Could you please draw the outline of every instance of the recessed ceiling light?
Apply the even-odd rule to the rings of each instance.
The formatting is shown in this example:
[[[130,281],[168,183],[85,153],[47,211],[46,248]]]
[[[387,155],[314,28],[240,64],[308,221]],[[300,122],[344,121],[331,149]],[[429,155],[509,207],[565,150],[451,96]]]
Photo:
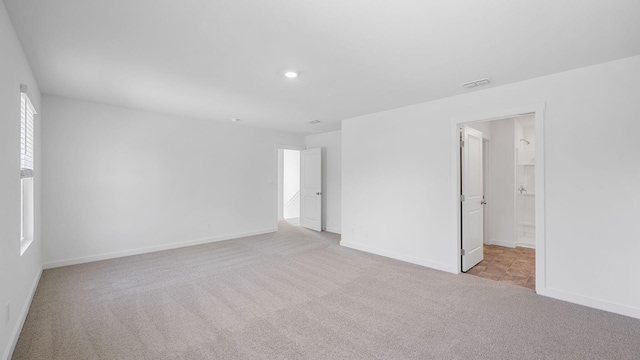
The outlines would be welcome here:
[[[232,123],[233,122],[238,122],[242,120],[238,118],[237,118],[231,118]]]
[[[295,71],[288,71],[284,73],[285,77],[290,78],[296,78],[298,75],[299,74]]]
[[[321,122],[322,121],[315,119],[317,120],[314,120],[308,121],[308,123],[314,125],[312,124],[317,124]]]

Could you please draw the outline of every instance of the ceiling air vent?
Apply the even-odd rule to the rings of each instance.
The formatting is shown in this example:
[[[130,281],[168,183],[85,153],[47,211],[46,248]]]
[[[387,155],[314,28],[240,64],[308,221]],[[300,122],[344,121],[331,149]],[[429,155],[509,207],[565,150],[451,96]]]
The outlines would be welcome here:
[[[462,84],[463,87],[468,88],[473,88],[490,84],[490,80],[485,78],[486,79],[481,79],[477,80]]]
[[[308,121],[308,123],[313,125],[316,124],[320,123],[322,121],[318,120],[310,120],[312,121]]]

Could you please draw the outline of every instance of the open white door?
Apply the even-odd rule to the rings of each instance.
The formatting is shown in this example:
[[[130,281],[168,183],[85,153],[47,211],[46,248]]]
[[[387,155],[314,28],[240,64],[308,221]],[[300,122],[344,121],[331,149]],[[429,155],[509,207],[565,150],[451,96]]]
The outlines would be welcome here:
[[[462,135],[461,165],[462,187],[461,205],[462,213],[462,271],[465,272],[483,260],[483,226],[484,210],[483,179],[483,147],[482,132],[465,126]]]
[[[320,148],[316,148],[301,151],[300,156],[301,165],[300,192],[300,225],[307,228],[318,231],[322,231],[322,157]]]

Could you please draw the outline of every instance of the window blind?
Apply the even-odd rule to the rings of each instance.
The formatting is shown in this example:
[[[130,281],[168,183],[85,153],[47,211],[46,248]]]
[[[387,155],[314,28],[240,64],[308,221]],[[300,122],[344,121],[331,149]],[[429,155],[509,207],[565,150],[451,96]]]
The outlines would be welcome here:
[[[26,93],[22,91],[21,96],[21,141],[20,168],[21,178],[26,178],[33,177],[34,163],[34,116],[36,113]]]

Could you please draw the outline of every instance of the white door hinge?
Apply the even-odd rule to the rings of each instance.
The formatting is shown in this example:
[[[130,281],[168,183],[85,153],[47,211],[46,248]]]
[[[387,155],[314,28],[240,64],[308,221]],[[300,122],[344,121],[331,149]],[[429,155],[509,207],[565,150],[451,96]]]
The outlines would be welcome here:
[[[465,197],[462,193],[460,196],[460,200],[461,202],[465,201]]]
[[[465,249],[461,249],[460,251],[460,255],[463,256],[467,255],[466,254],[466,253]]]

